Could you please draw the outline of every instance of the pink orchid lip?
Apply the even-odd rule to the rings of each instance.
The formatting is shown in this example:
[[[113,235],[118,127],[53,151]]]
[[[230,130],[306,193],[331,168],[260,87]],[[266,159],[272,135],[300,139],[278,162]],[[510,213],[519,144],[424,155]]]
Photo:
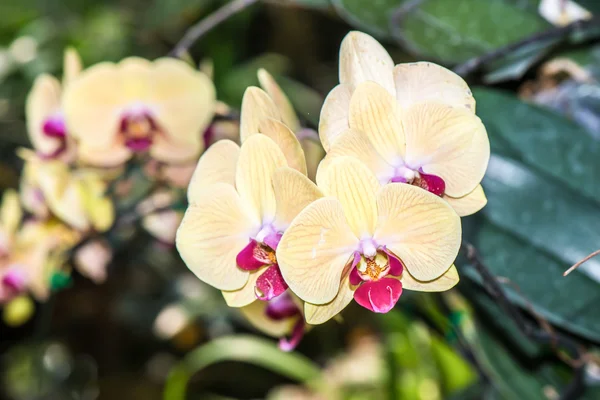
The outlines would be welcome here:
[[[202,135],[205,147],[206,148],[207,148],[213,143],[215,136],[215,129],[213,123],[206,128]]]
[[[358,286],[354,293],[354,298],[358,304],[374,312],[381,313],[385,313],[392,309],[398,300],[402,292],[402,284],[398,279],[387,277],[389,275],[398,277],[402,275],[403,271],[403,264],[399,259],[384,246],[378,248],[378,250],[386,254],[388,259],[388,266],[381,273],[378,277],[372,277],[367,274],[361,274],[357,267],[361,256],[359,252],[354,252],[354,259],[351,268],[349,278],[350,284],[354,286]]]
[[[424,173],[421,168],[419,171],[419,180],[418,185],[422,188],[438,196],[443,196],[445,189],[445,181],[440,177],[436,175]]]
[[[295,303],[289,293],[285,293],[272,299],[268,301],[267,305],[265,309],[265,313],[270,319],[278,321],[295,316],[300,315],[300,311]]]
[[[152,139],[148,138],[132,138],[130,139],[126,139],[125,144],[129,149],[135,152],[140,152],[147,151],[150,147],[152,143]]]
[[[53,152],[38,154],[43,159],[53,159],[59,157],[67,148],[67,140],[66,142],[67,133],[64,118],[61,114],[57,113],[48,117],[44,122],[42,126],[42,130],[45,136],[58,140],[59,145]]]
[[[2,284],[11,290],[16,292],[20,292],[25,289],[26,283],[26,275],[21,269],[17,268],[13,268],[6,272],[2,279]]]
[[[275,260],[271,258],[268,250],[254,239],[250,239],[249,244],[240,251],[236,257],[236,262],[239,268],[248,271],[254,271],[264,266],[273,264]]]
[[[135,105],[122,115],[120,125],[120,132],[125,138],[125,145],[134,152],[146,152],[151,146],[153,141],[152,136],[160,131],[155,121],[149,108],[142,105]]]
[[[445,181],[440,177],[436,175],[423,173],[423,168],[413,169],[403,165],[402,166],[396,167],[394,171],[394,175],[389,179],[388,183],[409,183],[420,187],[432,193],[441,197],[445,191]]]
[[[303,318],[299,318],[292,329],[292,333],[289,339],[285,338],[281,338],[279,342],[279,348],[283,351],[289,352],[295,349],[300,342],[304,335],[305,331],[305,324]]]
[[[46,136],[57,138],[62,138],[66,137],[66,128],[64,118],[60,115],[54,115],[47,118],[44,122],[42,128],[43,131]]]
[[[383,278],[378,280],[365,282],[358,287],[354,294],[354,298],[358,304],[376,313],[387,313],[395,306],[402,292],[402,284],[398,279],[390,278]]]
[[[288,286],[281,274],[278,264],[273,264],[262,273],[256,281],[255,292],[257,299],[264,301],[268,301],[282,294],[287,290]]]

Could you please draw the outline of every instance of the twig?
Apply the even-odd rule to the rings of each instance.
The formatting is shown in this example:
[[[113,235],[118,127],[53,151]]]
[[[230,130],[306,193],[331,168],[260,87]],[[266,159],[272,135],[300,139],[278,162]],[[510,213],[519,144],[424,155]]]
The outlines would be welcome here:
[[[563,273],[563,276],[566,276],[583,264],[592,258],[600,254],[600,249],[599,249],[590,254],[583,259],[576,263]]]
[[[207,17],[201,20],[187,30],[185,34],[169,54],[170,56],[177,57],[181,57],[197,40],[210,31],[229,18],[260,0],[233,0],[223,6]]]
[[[473,58],[454,68],[454,72],[463,77],[469,75],[488,63],[503,57],[513,52],[529,45],[551,39],[563,39],[574,32],[598,25],[600,22],[600,17],[596,17],[586,20],[579,20],[563,27],[553,28],[543,32],[537,33],[522,40],[497,49],[478,57]]]

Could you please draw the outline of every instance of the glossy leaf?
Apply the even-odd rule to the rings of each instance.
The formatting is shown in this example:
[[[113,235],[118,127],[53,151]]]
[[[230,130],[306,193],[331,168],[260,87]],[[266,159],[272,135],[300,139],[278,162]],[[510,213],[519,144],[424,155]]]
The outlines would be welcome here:
[[[566,186],[592,199],[600,200],[600,143],[592,138],[588,132],[569,120],[550,111],[525,103],[510,95],[496,90],[477,88],[474,92],[477,103],[477,111],[488,131],[493,152],[507,153],[512,157],[521,160],[529,166],[553,177]]]
[[[429,0],[412,5],[409,1],[388,0],[373,2],[366,2],[362,0],[332,0],[340,14],[351,23],[368,30],[375,35],[391,37],[394,33],[413,50],[426,57],[449,62],[460,62],[524,38],[534,33],[551,27],[537,13],[533,5],[504,0],[491,0],[483,2],[479,0]],[[392,21],[392,15],[404,6],[403,15],[396,21]],[[394,32],[390,26],[396,22],[398,31]]]
[[[483,223],[474,242],[486,266],[497,276],[508,278],[512,284],[505,286],[513,301],[526,309],[530,306],[542,317],[566,330],[596,341],[600,341],[600,321],[597,317],[598,294],[600,289],[598,283],[581,273],[574,273],[566,277],[562,276],[565,264],[533,247],[525,241],[509,234],[492,224]]]

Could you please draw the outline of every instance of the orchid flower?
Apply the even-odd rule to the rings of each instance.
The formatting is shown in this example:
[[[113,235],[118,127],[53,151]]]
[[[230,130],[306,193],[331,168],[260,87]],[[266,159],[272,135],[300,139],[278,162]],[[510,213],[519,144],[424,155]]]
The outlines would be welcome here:
[[[123,163],[135,153],[149,152],[153,159],[168,163],[186,163],[196,158],[203,150],[202,134],[212,118],[215,104],[215,88],[210,79],[203,73],[195,70],[184,61],[168,58],[159,59],[153,62],[132,56],[116,64],[105,62],[88,68],[66,90],[63,100],[67,128],[79,141],[79,158],[85,163],[98,166],[114,166]]]
[[[20,266],[13,263],[11,259],[15,244],[18,227],[20,226],[23,213],[19,203],[19,198],[17,193],[13,190],[5,190],[0,207],[0,303],[3,303],[15,296],[25,289],[26,279],[25,271]]]
[[[68,165],[59,160],[46,160],[41,158],[34,153],[26,149],[20,149],[19,154],[26,162],[25,168],[27,173],[23,175],[21,185],[22,195],[26,208],[30,209],[39,217],[45,217],[39,213],[39,203],[43,203],[47,209],[58,218],[79,231],[95,230],[101,232],[109,229],[114,220],[114,207],[109,197],[105,196],[106,184],[102,178],[96,171],[81,169],[72,171]]]
[[[317,133],[300,125],[299,119],[289,99],[275,80],[265,69],[259,69],[258,78],[262,89],[255,87],[249,87],[246,91],[243,98],[240,125],[240,138],[242,142],[251,134],[260,133],[268,133],[284,125],[296,135],[304,151],[307,170],[303,172],[311,179],[315,179],[317,167],[324,155],[323,149],[316,139]]]
[[[229,306],[240,307],[250,304],[256,299],[269,300],[283,293],[288,288],[280,274],[276,254],[278,243],[282,233],[301,209],[322,195],[316,186],[301,172],[306,170],[301,148],[293,133],[283,124],[272,123],[275,141],[265,134],[248,135],[241,147],[227,139],[216,143],[201,157],[188,190],[189,207],[177,232],[176,241],[177,249],[187,265],[200,279],[222,291]]]
[[[44,158],[59,158],[64,161],[71,161],[75,155],[74,148],[75,144],[72,137],[68,134],[65,123],[64,114],[61,103],[63,90],[78,76],[82,69],[82,64],[78,54],[75,50],[70,48],[65,51],[63,68],[64,72],[62,85],[55,77],[47,74],[41,74],[35,80],[32,88],[26,100],[27,130],[33,146],[37,153]]]
[[[487,202],[484,192],[479,184],[485,172],[489,158],[489,141],[484,127],[475,115],[475,101],[467,84],[458,75],[436,64],[423,62],[394,65],[392,59],[383,47],[369,35],[353,31],[343,40],[340,52],[340,83],[328,94],[322,109],[319,127],[321,141],[328,154],[328,159],[320,168],[324,170],[333,157],[356,156],[372,169],[381,183],[402,182],[416,185],[443,197],[462,216],[471,214],[482,208]]]
[[[281,295],[274,298],[268,301],[257,301],[239,309],[241,313],[255,328],[268,335],[279,339],[279,346],[282,351],[291,351],[299,344],[306,330],[306,326],[302,312],[302,302],[288,290]]]
[[[24,223],[19,231],[12,262],[25,270],[27,288],[38,300],[43,301],[47,299],[51,290],[51,278],[53,274],[63,268],[67,260],[67,251],[75,245],[81,238],[81,234],[55,221],[45,221],[31,220]]]
[[[9,189],[4,194],[0,211],[0,303],[6,302],[27,289],[31,290],[35,297],[40,300],[46,299],[49,293],[49,281],[51,273],[63,264],[65,251],[74,244],[80,238],[77,234],[63,225],[55,222],[44,222],[36,220],[22,221],[22,214],[17,193]]]
[[[309,324],[323,323],[344,309],[353,298],[362,306],[374,312],[387,313],[398,301],[403,289],[423,291],[444,291],[458,283],[458,274],[452,264],[459,250],[461,239],[460,219],[450,206],[438,196],[411,185],[381,185],[376,177],[363,163],[352,157],[342,157],[331,163],[322,179],[320,188],[326,196],[315,201],[298,214],[283,235],[277,249],[277,258],[283,277],[293,292],[305,302],[304,315]]]

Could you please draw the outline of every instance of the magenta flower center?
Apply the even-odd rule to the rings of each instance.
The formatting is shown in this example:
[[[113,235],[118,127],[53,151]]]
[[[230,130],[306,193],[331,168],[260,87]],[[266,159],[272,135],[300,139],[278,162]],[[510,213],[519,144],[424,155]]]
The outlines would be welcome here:
[[[17,267],[13,267],[6,271],[1,280],[1,284],[7,289],[15,293],[19,293],[25,289],[26,283],[26,276],[23,270]]]
[[[49,137],[58,138],[66,138],[66,127],[64,119],[61,114],[56,114],[47,118],[44,122],[42,128],[45,135]]]
[[[445,191],[445,181],[440,177],[436,175],[424,173],[421,167],[417,172],[404,166],[394,170],[394,175],[389,180],[390,183],[408,183],[422,188],[432,193],[441,197]]]
[[[362,306],[374,312],[381,313],[385,313],[392,309],[398,300],[402,292],[402,285],[400,281],[394,277],[402,276],[403,266],[400,260],[383,246],[376,249],[375,255],[365,254],[364,250],[354,252],[354,257],[351,267],[349,279],[351,284],[358,287],[354,293],[354,299]],[[362,241],[361,248],[365,247]],[[370,245],[366,247],[370,250]]]
[[[135,152],[143,152],[148,150],[152,144],[154,135],[160,131],[157,124],[149,111],[137,111],[124,114],[120,124],[120,133],[124,136],[125,145],[131,150]]]
[[[248,245],[241,250],[236,257],[236,261],[239,268],[249,271],[255,271],[261,275],[256,279],[255,294],[258,300],[268,301],[282,294],[289,287],[282,276],[277,262],[276,253],[277,246],[281,238],[282,234],[274,231],[271,227],[261,229],[255,239],[250,239]]]
[[[63,114],[57,113],[47,117],[42,126],[42,131],[46,137],[55,139],[58,144],[57,148],[49,154],[42,154],[43,157],[48,158],[55,158],[59,156],[66,150],[67,146],[67,132]]]

